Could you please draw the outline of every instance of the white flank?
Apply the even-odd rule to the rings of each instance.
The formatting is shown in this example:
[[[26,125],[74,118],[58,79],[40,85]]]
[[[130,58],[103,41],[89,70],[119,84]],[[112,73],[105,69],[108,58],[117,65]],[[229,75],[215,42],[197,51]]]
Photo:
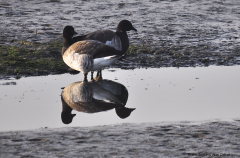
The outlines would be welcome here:
[[[98,58],[94,59],[92,69],[91,67],[91,71],[99,70],[105,67],[110,65],[115,62],[115,61],[121,57],[122,56],[118,56],[114,55],[113,56],[109,56],[101,58]]]
[[[109,91],[105,89],[101,86],[100,85],[95,83],[95,84],[92,85],[93,93],[93,98],[99,100],[109,103],[120,104],[122,104],[119,100],[114,94]]]
[[[69,49],[64,53],[63,58],[64,62],[70,67],[75,70],[83,72],[84,74],[90,71],[91,68],[93,64],[93,59],[91,55],[85,54],[79,54],[74,52],[76,51]]]
[[[121,85],[111,81],[105,80],[100,80],[98,83],[105,89],[109,91],[115,95],[121,95],[122,86]]]
[[[118,36],[114,36],[114,38],[110,41],[106,41],[106,43],[105,44],[113,47],[118,50],[122,51],[122,46],[120,38]]]

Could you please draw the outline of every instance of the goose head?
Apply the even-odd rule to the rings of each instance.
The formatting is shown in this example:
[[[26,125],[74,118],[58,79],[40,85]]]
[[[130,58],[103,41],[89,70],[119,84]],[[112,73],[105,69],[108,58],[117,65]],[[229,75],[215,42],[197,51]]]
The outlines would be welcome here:
[[[134,112],[135,108],[120,107],[119,108],[115,108],[115,110],[117,114],[120,118],[124,119],[128,117],[129,117],[133,110]]]
[[[121,21],[120,21],[117,27],[117,32],[124,32],[132,30],[137,31],[134,27],[133,27],[131,22],[127,20],[123,20]]]
[[[73,39],[72,39],[75,34],[77,34],[72,26],[65,26],[64,30],[63,31],[63,37],[64,41],[63,42],[62,55],[63,55],[65,51],[66,51],[68,47],[72,45],[74,43]]]
[[[74,28],[71,26],[65,26],[65,27],[63,31],[63,37],[66,38],[73,38],[74,35],[78,33],[76,32],[75,32]]]

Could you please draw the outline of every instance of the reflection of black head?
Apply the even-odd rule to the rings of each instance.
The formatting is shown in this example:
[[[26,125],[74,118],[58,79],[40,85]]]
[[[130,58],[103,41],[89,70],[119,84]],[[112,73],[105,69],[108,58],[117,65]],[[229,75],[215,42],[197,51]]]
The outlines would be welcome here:
[[[65,124],[70,124],[71,123],[73,118],[76,114],[66,113],[62,112],[61,115],[62,122]]]
[[[136,109],[134,108],[130,109],[132,108],[120,107],[119,108],[115,108],[115,110],[118,116],[123,119],[128,118],[126,117],[130,116],[131,112]]]
[[[61,95],[62,107],[61,118],[63,123],[66,124],[70,124],[71,123],[73,118],[76,114],[72,114],[71,111],[72,113],[72,108],[68,106],[62,97]]]

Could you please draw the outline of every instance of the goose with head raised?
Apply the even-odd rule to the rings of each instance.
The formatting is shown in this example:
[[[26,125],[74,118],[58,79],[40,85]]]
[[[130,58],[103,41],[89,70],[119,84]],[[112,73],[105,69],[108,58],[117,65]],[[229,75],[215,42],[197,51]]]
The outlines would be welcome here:
[[[131,31],[132,30],[137,31],[133,26],[131,22],[127,20],[123,20],[121,21],[120,21],[117,27],[116,32],[114,32],[110,30],[105,29],[103,30],[98,30],[81,36],[73,37],[73,42],[76,42],[84,40],[96,40],[106,44],[107,45],[111,46],[118,50],[125,52],[128,50],[129,46],[129,39],[127,33],[127,31]],[[92,70],[91,76],[93,79],[93,72]],[[101,71],[98,71],[98,74],[101,74]]]
[[[117,27],[116,32],[114,32],[110,30],[105,29],[103,30],[99,30],[86,34],[86,35],[74,37],[73,40],[75,42],[85,40],[96,40],[111,46],[118,50],[125,52],[128,50],[129,46],[129,41],[127,33],[127,31],[131,31],[132,30],[137,31],[133,26],[131,22],[127,20],[124,20],[120,21]]]

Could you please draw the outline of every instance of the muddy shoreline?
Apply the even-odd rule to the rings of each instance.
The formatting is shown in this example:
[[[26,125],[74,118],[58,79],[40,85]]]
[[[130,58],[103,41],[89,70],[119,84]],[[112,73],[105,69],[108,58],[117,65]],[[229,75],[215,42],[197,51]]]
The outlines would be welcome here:
[[[109,1],[97,1],[93,0],[85,1],[67,1],[63,0],[35,2],[37,1],[20,1],[16,3],[14,0],[9,1],[4,1],[0,3],[0,14],[3,19],[0,23],[2,31],[0,35],[1,40],[0,45],[8,47],[21,48],[35,52],[38,52],[36,56],[25,56],[20,59],[14,57],[11,62],[4,63],[5,59],[0,61],[1,79],[11,75],[16,77],[55,74],[70,72],[76,73],[67,67],[61,61],[61,44],[62,40],[61,36],[63,27],[67,25],[72,25],[80,35],[99,29],[107,29],[115,30],[119,21],[123,19],[127,19],[131,21],[138,32],[128,32],[131,45],[127,53],[126,60],[115,63],[112,67],[127,69],[131,69],[143,67],[147,68],[152,67],[156,68],[163,67],[190,67],[216,65],[225,66],[240,65],[240,45],[239,32],[240,2],[236,0],[230,2],[217,0],[211,1],[204,0],[198,1],[184,0],[168,1],[170,0],[156,1],[147,1],[141,2],[133,0],[117,3]],[[29,59],[35,69],[28,65],[24,65],[25,58]],[[47,66],[43,63],[37,61],[38,59],[47,60]],[[9,50],[7,50],[5,56],[9,56]],[[19,60],[23,62],[19,64]]]
[[[80,157],[177,157],[181,158],[188,157],[239,157],[239,129],[239,120],[228,121],[194,122],[183,122],[173,123],[169,122],[155,123],[131,124],[123,124],[89,127],[78,127],[60,128],[52,129],[44,128],[26,131],[18,131],[0,132],[1,143],[0,144],[0,156],[3,157],[76,157],[82,156]]]
[[[224,66],[229,66],[240,65],[240,53],[236,51],[229,53],[207,52],[208,51],[196,52],[194,47],[183,48],[176,46],[156,48],[147,47],[143,45],[131,45],[126,54],[125,59],[118,61],[114,64],[107,68],[120,68],[124,69],[147,68],[176,67],[176,68],[183,67],[206,67],[211,65]],[[8,59],[4,61],[5,58],[2,58],[1,63],[1,69],[2,71],[0,77],[2,79],[10,77],[22,77],[56,74],[70,73],[75,74],[79,72],[73,70],[66,66],[62,60],[61,53],[61,44],[60,39],[53,42],[40,43],[35,43],[21,44],[22,40],[21,42],[10,48],[16,49],[16,55],[22,54],[22,51],[31,51],[33,54],[34,52],[38,55],[31,55],[23,57],[23,59],[16,58]],[[28,65],[27,66],[25,58],[29,59],[32,64]],[[5,52],[5,56],[11,56],[7,50]],[[52,46],[52,43],[58,44],[56,46]],[[42,60],[42,63],[39,63],[39,60]],[[46,44],[50,46],[42,46]],[[6,61],[10,59],[10,63]],[[23,63],[19,63],[20,60]]]

